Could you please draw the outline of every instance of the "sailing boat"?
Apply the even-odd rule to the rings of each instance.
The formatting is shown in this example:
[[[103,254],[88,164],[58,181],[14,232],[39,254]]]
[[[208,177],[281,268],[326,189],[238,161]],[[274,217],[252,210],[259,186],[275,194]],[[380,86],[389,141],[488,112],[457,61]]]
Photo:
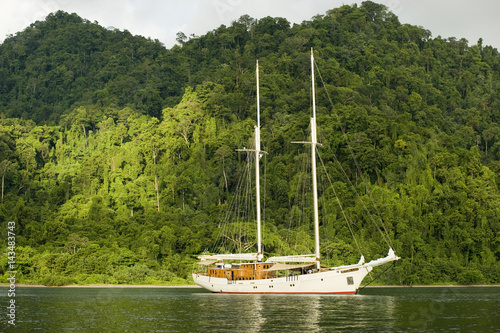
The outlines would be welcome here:
[[[363,255],[357,264],[333,267],[325,267],[321,265],[320,252],[318,200],[316,165],[316,148],[319,144],[317,140],[316,125],[314,62],[313,50],[311,48],[311,70],[313,115],[310,121],[311,133],[311,142],[299,142],[311,145],[314,220],[315,254],[271,257],[264,261],[261,239],[260,176],[259,171],[259,159],[265,152],[261,151],[260,140],[260,123],[259,76],[258,61],[256,68],[257,90],[257,125],[255,129],[255,149],[241,149],[255,155],[256,208],[257,228],[257,253],[211,254],[197,256],[201,261],[192,275],[195,283],[210,291],[218,293],[279,294],[355,294],[365,277],[374,267],[400,259],[390,247],[387,256],[365,263]]]

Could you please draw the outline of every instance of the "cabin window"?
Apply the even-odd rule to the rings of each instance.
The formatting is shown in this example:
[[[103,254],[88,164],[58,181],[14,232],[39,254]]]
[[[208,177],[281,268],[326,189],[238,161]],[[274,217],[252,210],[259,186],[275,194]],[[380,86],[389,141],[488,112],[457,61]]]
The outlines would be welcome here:
[[[347,283],[348,285],[352,285],[354,284],[354,280],[353,277],[347,277]]]

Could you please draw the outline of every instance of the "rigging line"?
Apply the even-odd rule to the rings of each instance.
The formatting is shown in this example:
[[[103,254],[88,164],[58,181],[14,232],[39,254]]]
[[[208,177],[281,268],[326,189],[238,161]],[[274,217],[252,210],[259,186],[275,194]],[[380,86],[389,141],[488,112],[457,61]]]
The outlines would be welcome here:
[[[237,186],[233,195],[233,199],[231,202],[232,205],[228,211],[227,216],[225,221],[227,226],[226,231],[225,237],[223,238],[224,242],[224,249],[231,252],[234,248],[234,244],[227,243],[230,238],[233,238],[235,227],[237,227],[237,222],[239,218],[239,213],[238,209],[241,205],[241,198],[244,181],[246,174],[246,170],[244,167],[240,176]]]
[[[299,179],[301,182],[298,188],[298,198],[300,198],[300,205],[301,211],[298,216],[297,223],[297,231],[295,234],[295,248],[299,247],[299,240],[300,234],[302,230],[302,226],[309,228],[311,227],[310,221],[314,218],[310,215],[306,220],[306,215],[307,207],[311,206],[310,196],[306,195],[307,189],[310,188],[310,177],[311,171],[309,168],[310,162],[310,158],[311,154],[310,153],[306,154],[303,154],[302,163],[302,171]],[[307,150],[311,147],[305,146],[302,151]],[[310,239],[306,244],[307,246],[311,246]]]
[[[321,204],[322,210],[322,217],[323,225],[325,226],[323,231],[324,235],[323,237],[326,239],[328,235],[328,229],[330,228],[329,224],[328,213],[331,212],[328,207],[326,192],[328,188],[328,184],[326,184],[325,180],[324,182],[325,176],[328,177],[327,171],[323,169],[324,173],[318,173],[318,176],[321,177],[321,181],[318,182],[318,186],[322,187],[319,191],[324,194],[320,198],[322,205]],[[321,258],[325,259],[332,259],[331,252],[328,253]],[[331,225],[331,229],[333,230],[333,222]]]
[[[255,169],[255,164],[259,162],[256,155],[250,154],[250,161],[253,162],[249,164],[248,169],[249,176],[248,177],[248,183],[247,191],[248,195],[247,204],[248,209],[244,212],[247,214],[246,218],[243,222],[244,229],[243,233],[244,237],[245,251],[247,251],[251,247],[250,244],[252,244],[250,236],[252,231],[254,231],[253,227],[256,223],[257,219],[256,214],[256,192],[253,190],[257,187],[253,177]]]
[[[386,241],[391,248],[393,248],[392,242],[386,229],[379,211],[377,207],[374,202],[368,187],[368,185],[355,156],[344,128],[341,123],[340,118],[338,114],[335,109],[333,101],[329,93],[320,71],[314,59],[314,64],[319,76],[323,86],[325,89],[325,93],[332,107],[332,109],[336,117],[345,140],[349,149],[350,153],[362,180],[372,204],[374,206],[380,220],[381,220],[381,224],[386,236],[389,239]]]
[[[248,235],[247,225],[246,225],[245,221],[249,221],[250,218],[253,218],[249,212],[253,208],[252,205],[253,200],[252,193],[251,165],[251,157],[249,153],[248,159],[249,163],[247,163],[247,178],[246,195],[244,196],[245,202],[243,216],[240,223],[239,222],[240,232],[238,236],[240,240],[239,244],[239,248],[240,254],[244,243],[249,240],[244,236],[243,238],[242,235]]]
[[[393,248],[391,240],[389,236],[385,227],[383,226],[383,222],[381,222],[382,226],[382,230],[380,227],[378,222],[374,219],[372,214],[369,212],[368,208],[356,189],[354,185],[346,173],[344,167],[343,169],[342,165],[332,150],[331,147],[328,147],[329,150],[342,173],[353,190],[356,195],[356,196],[366,212],[370,219],[376,227],[379,232],[381,233],[382,237],[389,247]],[[379,218],[382,220],[380,217]]]
[[[265,206],[266,200],[266,196],[267,186],[266,188],[267,180],[267,154],[263,154],[264,160],[263,162],[264,166],[264,181],[263,188],[262,209],[262,218],[261,223],[262,221],[262,227],[263,231],[265,229],[266,215],[266,204]],[[263,236],[267,233],[263,233],[262,241],[262,245],[263,244],[265,236]],[[264,254],[264,250],[262,250],[262,254]]]
[[[223,239],[227,241],[231,241],[231,245],[226,246],[226,250],[230,250],[230,252],[236,252],[241,253],[243,246],[242,241],[246,241],[246,238],[242,237],[246,232],[248,227],[244,223],[248,218],[249,201],[251,202],[251,183],[249,186],[250,178],[250,165],[251,160],[249,155],[247,155],[245,160],[246,160],[237,184],[234,194],[231,207],[228,210],[226,221],[232,220],[232,223],[228,223],[227,234]]]
[[[241,200],[243,185],[246,178],[247,168],[243,168],[232,196],[228,200],[228,204],[226,209],[222,213],[220,227],[219,225],[220,230],[218,233],[217,238],[212,247],[212,252],[217,253],[225,252],[235,250],[234,243],[231,247],[227,242],[234,236],[236,226],[237,228],[240,213],[237,208],[241,206]],[[229,223],[232,219],[233,223]]]
[[[309,228],[311,224],[307,224],[306,221],[311,221],[311,219],[305,219],[307,209],[305,208],[310,206],[311,202],[308,200],[310,199],[308,195],[306,195],[307,189],[310,185],[311,178],[309,177],[310,173],[310,154],[302,153],[299,155],[302,156],[302,162],[301,171],[297,180],[296,202],[300,208],[297,215],[295,236],[294,245],[296,250],[299,245],[299,237],[301,236],[302,226]],[[310,147],[305,146],[302,151],[310,149]],[[310,242],[306,242],[307,247],[311,245]]]
[[[385,270],[377,275],[377,276],[374,277],[373,276],[371,281],[365,285],[359,288],[358,287],[358,292],[363,289],[365,288],[382,276],[386,272],[391,268],[393,267],[393,265],[389,265]]]
[[[238,209],[240,205],[241,193],[242,195],[243,182],[245,178],[246,173],[246,169],[244,169],[240,177],[231,201],[231,205],[228,210],[225,221],[226,228],[224,230],[225,234],[222,235],[222,248],[224,252],[228,251],[233,253],[234,244],[230,245],[227,241],[233,238],[235,225],[237,227],[238,214],[239,216]]]
[[[291,245],[290,241],[292,236],[291,233],[292,227],[294,223],[293,222],[293,221],[295,217],[296,206],[300,206],[300,203],[298,202],[299,194],[301,186],[300,185],[301,173],[300,171],[296,173],[297,177],[297,185],[295,189],[295,194],[294,198],[293,203],[289,203],[290,207],[290,213],[288,217],[288,227],[285,234],[285,242],[287,242]],[[280,249],[282,253],[284,252],[284,248]],[[295,244],[297,244],[297,237],[296,235]]]
[[[227,211],[224,222],[225,222],[225,227],[223,231],[222,240],[221,245],[224,252],[228,251],[231,252],[234,248],[234,243],[231,247],[228,242],[234,233],[234,229],[237,224],[238,215],[239,215],[237,206],[238,207],[240,206],[240,202],[242,191],[244,181],[246,173],[246,169],[244,167],[240,176],[232,198],[230,206]],[[231,224],[230,221],[234,221]]]
[[[334,187],[330,177],[328,173],[326,172],[326,168],[325,166],[322,158],[318,150],[317,152],[318,156],[323,168],[325,171],[326,176],[332,189],[334,193],[343,216],[346,221],[352,236],[359,251],[361,255],[363,255],[360,244],[358,242],[352,229],[351,224],[353,222],[350,222],[346,215],[339,197]]]
[[[300,188],[301,187],[297,185],[293,203],[291,204],[290,213],[288,219],[288,227],[285,234],[285,242],[290,242],[292,226],[293,226],[293,221],[295,217],[296,206],[299,205],[298,200]],[[280,248],[281,252],[284,252],[285,248]],[[300,181],[300,172],[298,176],[299,178]],[[297,241],[297,239],[296,238],[295,241],[295,245]]]
[[[326,195],[322,195],[320,199],[321,200],[322,214],[322,221],[324,226],[323,231],[323,237],[325,240],[328,234],[328,226],[329,228],[328,219],[328,215],[327,204]],[[327,187],[323,186],[324,182],[322,181],[317,184],[321,186],[321,193],[325,193]],[[322,256],[322,259],[331,259],[329,253],[326,253],[326,255]]]
[[[228,215],[230,214],[231,208],[234,202],[235,198],[233,197],[228,199],[227,206],[226,208],[222,213],[223,216],[220,216],[220,220],[218,224],[218,228],[219,230],[217,234],[217,237],[211,247],[211,252],[214,253],[219,253],[219,248],[224,248],[225,246],[225,242],[224,235],[226,234],[226,230],[228,227],[227,223],[228,219]]]
[[[296,177],[294,183],[296,183],[295,190],[294,201],[289,203],[289,207],[290,213],[288,217],[288,226],[285,233],[284,232],[285,241],[289,246],[290,249],[297,249],[299,241],[300,228],[303,217],[303,211],[306,206],[304,202],[305,198],[305,184],[307,181],[304,176],[306,173],[306,154],[302,154],[298,148],[297,153],[297,160],[302,161],[301,167],[297,168]],[[284,249],[282,245],[280,249],[283,254]],[[292,233],[293,229],[297,232]]]

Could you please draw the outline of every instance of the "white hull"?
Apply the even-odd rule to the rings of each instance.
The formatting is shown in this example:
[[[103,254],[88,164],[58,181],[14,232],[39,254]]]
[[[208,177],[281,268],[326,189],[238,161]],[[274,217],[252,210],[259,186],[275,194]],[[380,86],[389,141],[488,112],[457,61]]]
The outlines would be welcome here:
[[[210,277],[201,273],[193,273],[193,278],[196,284],[210,291],[218,293],[262,294],[355,294],[365,276],[372,270],[371,266],[361,265],[358,270],[346,272],[345,268],[341,269],[323,270],[315,273],[273,278],[271,279],[245,280],[229,280],[225,278]]]

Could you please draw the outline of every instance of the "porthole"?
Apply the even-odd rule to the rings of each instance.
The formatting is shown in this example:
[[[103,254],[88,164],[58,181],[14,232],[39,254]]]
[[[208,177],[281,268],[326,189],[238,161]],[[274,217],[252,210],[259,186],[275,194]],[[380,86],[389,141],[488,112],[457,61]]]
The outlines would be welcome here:
[[[354,284],[354,280],[353,277],[347,277],[346,280],[347,278],[347,283],[348,285],[352,285]]]

